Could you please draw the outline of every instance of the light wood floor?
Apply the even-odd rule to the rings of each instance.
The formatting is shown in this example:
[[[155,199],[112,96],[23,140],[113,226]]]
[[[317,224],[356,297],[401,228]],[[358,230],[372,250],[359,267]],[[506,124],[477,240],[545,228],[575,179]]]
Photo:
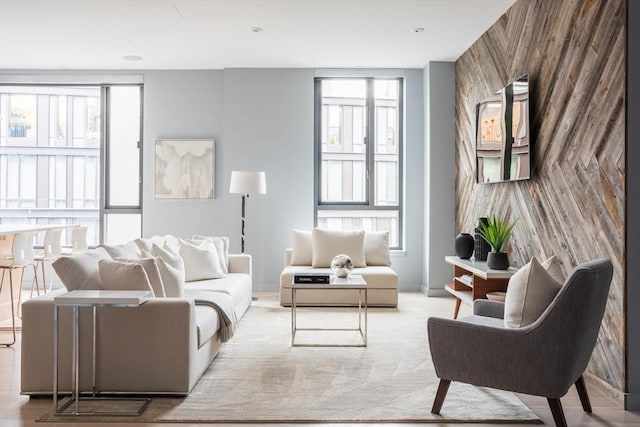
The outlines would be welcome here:
[[[62,423],[36,423],[35,420],[51,409],[52,401],[44,398],[30,399],[19,394],[20,384],[20,346],[19,342],[11,348],[0,347],[0,427],[9,426],[72,426],[85,427],[89,425],[102,426],[109,426],[114,424]],[[616,403],[594,390],[589,389],[593,410],[593,414],[587,414],[583,412],[576,392],[573,388],[562,401],[569,426],[582,426],[586,427],[599,426],[640,426],[640,412],[625,411]],[[519,395],[522,401],[543,420],[545,425],[554,425],[553,420],[547,405],[546,399],[538,397]],[[429,298],[430,315],[449,317],[453,314],[453,299],[447,298]],[[411,427],[419,424],[384,424],[388,426]],[[470,308],[462,306],[460,316],[470,313]],[[258,297],[272,298],[274,294],[256,293]],[[165,426],[168,424],[134,424],[138,426]],[[7,338],[7,333],[2,332],[0,340]],[[490,424],[473,424],[478,427],[487,426]],[[461,426],[464,424],[447,424],[447,426]],[[352,426],[347,424],[339,424],[340,427],[347,427]],[[293,424],[277,424],[283,427],[290,426]],[[180,424],[185,425],[201,426],[203,424]],[[306,427],[312,427],[312,424],[300,424]],[[354,424],[353,426],[361,427],[365,424]],[[426,424],[426,426],[436,426],[439,424]],[[383,424],[374,424],[375,427]]]

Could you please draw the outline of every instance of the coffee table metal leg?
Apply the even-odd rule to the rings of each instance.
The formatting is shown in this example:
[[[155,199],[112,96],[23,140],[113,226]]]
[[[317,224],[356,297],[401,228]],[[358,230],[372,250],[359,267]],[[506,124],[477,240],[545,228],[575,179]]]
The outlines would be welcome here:
[[[58,413],[58,336],[59,324],[58,320],[59,312],[59,307],[54,305],[53,338],[54,345],[53,364],[53,402],[54,414]]]
[[[75,306],[73,308],[73,345],[72,349],[73,355],[72,354],[73,362],[72,372],[73,390],[73,396],[75,400],[75,410],[74,414],[80,414],[79,405],[79,317],[79,307]]]
[[[292,327],[291,334],[292,334],[291,343],[292,347],[294,345],[296,329],[296,321],[297,323],[296,314],[296,289],[292,288],[292,324],[291,329]]]

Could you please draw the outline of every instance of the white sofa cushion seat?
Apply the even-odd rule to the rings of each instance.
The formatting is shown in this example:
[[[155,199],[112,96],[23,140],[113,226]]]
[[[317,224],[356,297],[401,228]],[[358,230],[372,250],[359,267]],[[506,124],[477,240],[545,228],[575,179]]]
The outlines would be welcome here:
[[[220,327],[220,323],[219,316],[213,307],[202,305],[196,305],[195,310],[198,344],[198,348],[200,348],[216,334]]]
[[[244,273],[229,273],[226,277],[218,279],[210,279],[190,282],[186,282],[185,287],[185,297],[189,297],[191,292],[210,291],[219,292],[223,292],[231,296],[235,304],[236,310],[236,316],[240,319],[250,304],[252,295],[251,276]]]

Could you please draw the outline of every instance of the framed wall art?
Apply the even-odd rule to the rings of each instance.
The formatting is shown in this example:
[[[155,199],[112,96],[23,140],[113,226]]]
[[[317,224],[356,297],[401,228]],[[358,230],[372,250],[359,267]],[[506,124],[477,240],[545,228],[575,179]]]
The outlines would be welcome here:
[[[214,199],[215,178],[215,140],[211,139],[157,139],[155,144],[154,195],[155,199]]]

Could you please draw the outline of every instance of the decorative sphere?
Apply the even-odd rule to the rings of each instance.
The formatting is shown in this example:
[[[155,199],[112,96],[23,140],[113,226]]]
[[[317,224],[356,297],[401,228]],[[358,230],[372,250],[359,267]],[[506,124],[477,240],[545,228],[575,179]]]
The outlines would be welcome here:
[[[342,278],[346,278],[350,274],[353,269],[353,263],[351,258],[347,255],[343,254],[339,254],[332,259],[331,265],[331,269],[336,276]]]

